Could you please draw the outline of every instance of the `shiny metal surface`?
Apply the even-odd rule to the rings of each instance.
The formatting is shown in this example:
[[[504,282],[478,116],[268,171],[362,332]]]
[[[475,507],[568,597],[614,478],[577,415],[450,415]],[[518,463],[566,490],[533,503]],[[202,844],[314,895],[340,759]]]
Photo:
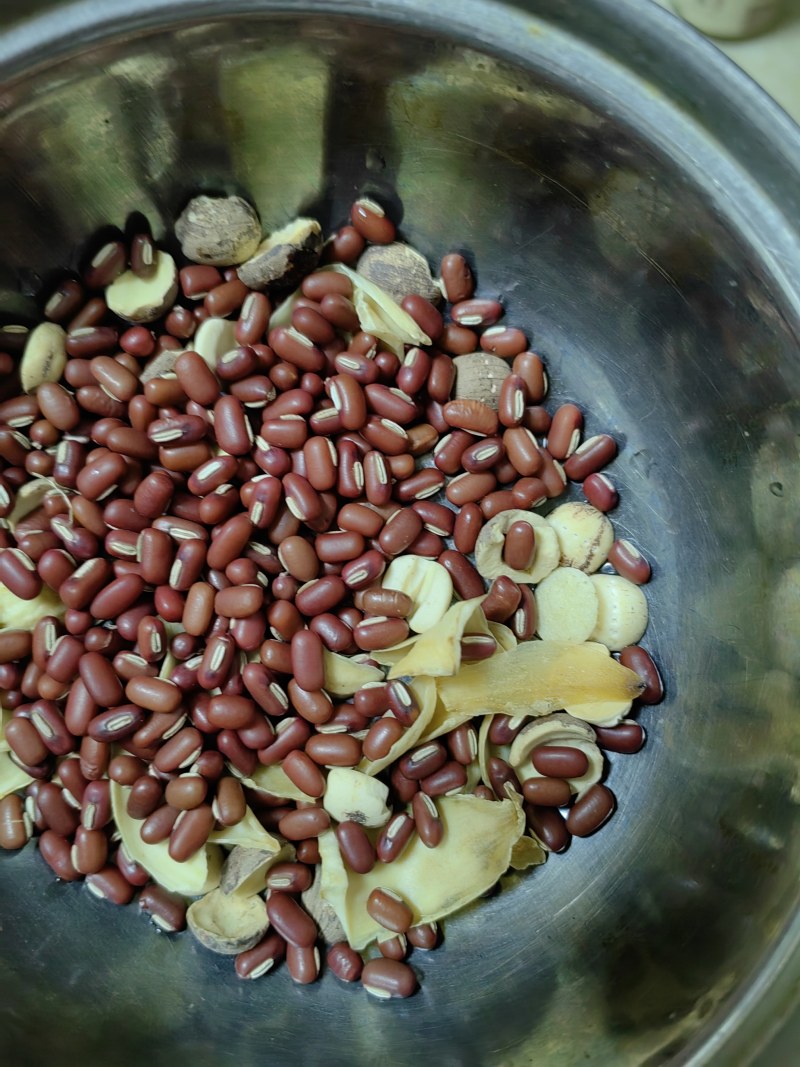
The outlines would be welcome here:
[[[247,985],[189,940],[155,936],[135,911],[98,904],[79,887],[55,884],[34,852],[0,856],[0,1049],[4,1063],[249,1065],[295,1063],[593,1064],[746,1063],[790,1005],[800,976],[799,886],[800,597],[798,580],[800,385],[800,132],[716,51],[660,9],[630,0],[533,0],[505,5],[466,0],[442,10],[422,0],[307,0],[302,4],[239,0],[132,0],[124,5],[77,4],[0,39],[0,307],[18,316],[49,268],[76,257],[87,230],[139,208],[162,228],[196,188],[244,191],[254,197],[268,228],[301,209],[336,224],[356,192],[377,191],[403,211],[403,233],[433,260],[456,246],[474,255],[483,291],[502,293],[513,319],[527,325],[559,392],[590,408],[590,429],[610,428],[625,445],[615,468],[623,499],[615,523],[649,550],[655,562],[648,643],[663,666],[670,691],[665,705],[642,713],[650,738],[642,757],[614,760],[609,781],[620,798],[620,812],[606,829],[447,925],[446,947],[420,963],[422,992],[402,1006],[376,1003],[328,978],[310,989],[293,988],[284,972]]]

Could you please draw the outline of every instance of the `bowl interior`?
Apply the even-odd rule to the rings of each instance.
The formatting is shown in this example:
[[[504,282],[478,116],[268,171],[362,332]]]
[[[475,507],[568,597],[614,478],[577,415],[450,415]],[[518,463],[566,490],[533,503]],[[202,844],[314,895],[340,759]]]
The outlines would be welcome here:
[[[229,965],[190,942],[155,936],[138,913],[96,903],[78,886],[56,884],[33,849],[0,857],[3,927],[0,976],[1,1045],[21,1057],[34,1040],[39,1059],[65,1052],[94,1064],[112,1047],[116,1064],[254,1062],[296,1059],[411,1064],[429,1056],[446,1063],[654,1063],[687,1055],[757,978],[797,905],[798,624],[797,531],[797,334],[790,301],[752,230],[770,203],[692,118],[652,93],[644,119],[640,102],[648,87],[579,36],[517,11],[487,30],[488,47],[470,46],[453,22],[399,21],[400,3],[344,16],[331,3],[306,13],[197,18],[169,28],[146,24],[52,59],[6,84],[0,118],[0,307],[18,322],[54,266],[77,261],[87,232],[139,210],[163,233],[189,194],[199,190],[237,191],[253,198],[268,229],[303,211],[336,226],[356,193],[373,193],[391,204],[404,236],[435,264],[445,251],[462,249],[475,264],[482,293],[499,296],[547,362],[554,394],[587,409],[587,433],[610,431],[623,445],[612,472],[623,497],[613,523],[654,561],[647,645],[663,669],[669,692],[664,705],[640,713],[649,741],[640,757],[612,757],[609,783],[619,797],[619,813],[604,831],[529,874],[506,879],[500,892],[448,924],[445,947],[420,963],[422,994],[390,1008],[328,979],[312,989],[293,988],[285,973],[241,984]],[[720,192],[727,179],[741,182],[739,203]]]

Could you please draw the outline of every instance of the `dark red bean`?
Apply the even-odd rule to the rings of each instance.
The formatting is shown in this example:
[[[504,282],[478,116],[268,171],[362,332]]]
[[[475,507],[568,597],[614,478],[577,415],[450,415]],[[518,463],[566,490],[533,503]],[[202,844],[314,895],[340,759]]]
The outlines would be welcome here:
[[[570,833],[578,837],[586,837],[597,831],[612,815],[616,806],[616,801],[613,793],[604,785],[599,783],[594,785],[575,802],[567,817],[566,824]]]
[[[588,757],[579,749],[558,745],[544,745],[534,749],[531,755],[531,761],[534,767],[540,774],[557,778],[580,778],[588,769]]]
[[[451,303],[455,304],[470,299],[474,293],[475,283],[470,267],[464,257],[457,253],[449,253],[443,257],[440,266],[441,279],[446,299]]]
[[[417,988],[417,979],[411,967],[404,962],[385,958],[374,958],[365,963],[361,975],[362,985],[367,992],[381,999],[400,998],[404,999],[413,995]]]
[[[642,748],[645,742],[645,731],[639,724],[628,720],[623,720],[620,724],[614,727],[594,727],[598,745],[606,750],[624,754],[634,754]]]
[[[638,699],[645,704],[656,704],[663,700],[664,694],[664,686],[657,666],[647,651],[639,646],[633,645],[623,649],[620,654],[620,664],[632,670],[640,677],[645,687]]]
[[[341,980],[347,982],[359,981],[363,968],[363,958],[345,941],[335,943],[329,948],[326,959],[328,967],[335,976]]]
[[[571,797],[571,789],[569,783],[563,779],[546,777],[540,778],[534,777],[525,780],[522,784],[522,790],[525,800],[532,805],[547,807],[563,807],[569,804]]]
[[[278,830],[289,841],[301,841],[311,837],[317,837],[330,828],[330,818],[327,812],[319,807],[309,807],[290,812],[279,819]]]
[[[554,807],[537,806],[525,803],[525,810],[527,823],[532,832],[547,849],[556,853],[564,851],[571,842],[571,833],[562,814]]]
[[[350,216],[353,227],[365,240],[377,244],[388,244],[394,241],[396,232],[395,226],[387,216],[382,206],[372,199],[360,198],[354,202],[350,212]]]
[[[182,896],[170,892],[154,883],[143,889],[138,901],[140,910],[147,914],[155,926],[160,930],[166,933],[174,933],[183,930],[186,925],[187,903]]]
[[[609,550],[608,561],[620,575],[637,584],[644,584],[650,580],[651,574],[651,566],[640,550],[627,539],[619,539],[614,542]]]
[[[335,831],[340,851],[345,862],[355,873],[365,874],[372,870],[376,862],[376,852],[371,840],[362,825],[352,820],[346,820],[338,824]]]
[[[588,476],[583,483],[583,491],[587,501],[600,511],[604,513],[611,510],[619,504],[619,495],[615,486],[605,474],[593,473]]]
[[[268,895],[266,906],[268,918],[273,927],[288,943],[301,947],[312,947],[317,937],[317,927],[312,918],[291,895],[284,892],[273,892]]]
[[[74,881],[80,879],[81,875],[74,867],[71,860],[71,849],[68,839],[48,829],[43,832],[38,840],[39,853],[58,878],[64,881]]]
[[[237,955],[235,962],[236,975],[241,979],[257,979],[273,968],[286,954],[286,941],[277,933],[271,930],[256,946]]]

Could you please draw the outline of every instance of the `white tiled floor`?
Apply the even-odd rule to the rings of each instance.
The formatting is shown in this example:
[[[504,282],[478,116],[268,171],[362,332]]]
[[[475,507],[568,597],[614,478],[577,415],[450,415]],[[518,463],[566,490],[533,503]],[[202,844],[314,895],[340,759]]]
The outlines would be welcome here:
[[[743,41],[714,41],[718,46],[770,93],[781,106],[800,123],[800,0],[784,0],[784,14],[774,28],[758,37]],[[672,9],[671,0],[656,0],[665,7]]]

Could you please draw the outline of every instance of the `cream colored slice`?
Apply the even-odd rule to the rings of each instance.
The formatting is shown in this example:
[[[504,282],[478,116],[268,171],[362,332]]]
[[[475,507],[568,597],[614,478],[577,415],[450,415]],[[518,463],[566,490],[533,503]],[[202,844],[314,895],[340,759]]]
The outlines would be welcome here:
[[[504,624],[488,620],[487,624],[490,634],[495,638],[498,648],[498,652],[505,652],[510,651],[517,647],[519,642],[511,629]]]
[[[375,777],[354,768],[333,767],[328,773],[325,790],[322,800],[324,809],[338,822],[353,821],[368,827],[379,827],[385,825],[391,815],[391,810],[387,803],[388,787]]]
[[[596,625],[598,616],[598,599],[591,579],[583,572],[571,567],[558,567],[537,586],[534,594],[537,608],[537,631],[541,639],[577,643],[588,640]]]
[[[648,623],[648,605],[642,589],[622,576],[610,574],[600,574],[591,577],[598,600],[598,612],[597,623],[590,639],[602,643],[612,651],[619,651],[628,645],[636,644],[644,634]]]
[[[616,725],[623,720],[630,711],[632,706],[632,700],[623,701],[599,701],[588,705],[584,705],[580,708],[565,707],[563,711],[577,718],[582,718],[596,725],[607,727]]]
[[[547,861],[547,852],[535,838],[524,834],[515,844],[512,849],[509,865],[513,870],[520,871],[528,869],[533,866],[540,865]]]
[[[464,665],[456,676],[437,679],[437,688],[440,700],[450,714],[454,726],[476,715],[502,713],[512,716],[541,716],[569,707],[577,717],[590,721],[591,708],[601,702],[633,700],[642,691],[643,684],[637,675],[611,658],[606,647],[596,643],[573,644],[545,641],[530,641],[519,644],[514,650],[478,663]]]
[[[7,751],[0,751],[0,799],[25,787],[34,779],[15,764]]]
[[[482,596],[452,605],[436,627],[418,636],[403,657],[392,665],[388,673],[388,679],[420,675],[434,677],[447,676],[457,673],[461,664],[461,639],[465,632],[476,632],[489,633],[480,605],[486,597]]]
[[[33,600],[25,600],[17,597],[4,586],[0,585],[0,628],[26,629],[32,630],[41,618],[51,615],[61,618],[65,611],[65,606],[47,585]]]
[[[60,325],[50,322],[42,322],[29,333],[19,366],[20,384],[23,392],[32,393],[40,385],[46,382],[58,382],[66,366],[67,356],[65,345],[67,336],[65,331]]]
[[[173,306],[178,293],[178,271],[173,257],[164,251],[157,251],[155,258],[155,271],[147,278],[140,277],[131,270],[126,271],[105,288],[105,298],[109,309],[123,319],[136,323],[148,323],[156,320]]]
[[[269,765],[259,765],[250,777],[242,780],[243,785],[277,797],[306,802],[314,799],[298,788],[285,773],[279,763]]]
[[[383,680],[383,673],[380,669],[357,661],[349,657],[342,656],[324,649],[324,688],[330,695],[338,697],[350,697],[359,689],[368,683]]]
[[[211,833],[208,840],[211,845],[216,844],[230,847],[239,846],[247,848],[256,849],[276,855],[282,847],[282,842],[269,833],[260,823],[251,809],[247,807],[244,817],[235,825],[222,828]]]
[[[192,350],[198,352],[211,369],[215,370],[217,361],[228,352],[238,346],[235,335],[235,321],[216,317],[211,317],[201,323],[192,339]]]
[[[168,840],[151,845],[143,842],[140,835],[142,821],[133,819],[127,814],[126,803],[130,789],[111,780],[110,790],[114,820],[126,850],[130,858],[144,867],[155,881],[170,891],[187,896],[197,896],[209,892],[219,884],[222,861],[222,849],[215,845],[207,845],[184,862],[173,861],[168,852]]]
[[[11,530],[15,531],[18,523],[41,506],[47,494],[56,491],[68,500],[67,496],[57,484],[49,479],[37,477],[30,481],[23,483],[15,493],[13,507],[6,520]]]
[[[506,576],[517,582],[532,584],[540,582],[558,566],[561,552],[557,535],[546,519],[537,513],[520,509],[511,509],[500,513],[488,521],[480,531],[475,549],[475,562],[479,573],[488,580],[501,576]],[[512,525],[520,521],[526,522],[534,529],[535,537],[534,557],[530,567],[523,571],[508,566],[503,559],[503,549],[507,532]]]
[[[362,330],[373,334],[386,343],[402,359],[405,345],[431,345],[431,339],[417,324],[413,318],[387,293],[368,279],[340,263],[334,263],[320,269],[346,274],[353,284],[353,300]]]
[[[449,572],[438,562],[413,555],[404,555],[396,558],[391,562],[384,575],[381,584],[385,588],[406,593],[412,600],[412,610],[407,619],[410,629],[416,633],[423,633],[437,625],[444,616],[451,604],[453,596],[453,585]]]
[[[547,522],[555,530],[560,548],[562,566],[573,567],[588,573],[594,573],[605,562],[614,539],[613,525],[605,515],[589,504],[576,502],[559,505],[547,518]]]
[[[335,834],[329,831],[319,837],[321,864],[321,895],[335,910],[352,946],[359,951],[386,931],[367,914],[366,902],[371,890],[381,887],[396,893],[404,899],[412,910],[414,924],[436,921],[459,910],[492,887],[509,866],[513,848],[524,832],[525,822],[521,807],[509,800],[490,802],[469,794],[438,798],[437,807],[444,829],[443,839],[436,849],[429,849],[415,835],[398,858],[390,864],[377,863],[371,872],[361,876],[348,871],[343,863]]]

